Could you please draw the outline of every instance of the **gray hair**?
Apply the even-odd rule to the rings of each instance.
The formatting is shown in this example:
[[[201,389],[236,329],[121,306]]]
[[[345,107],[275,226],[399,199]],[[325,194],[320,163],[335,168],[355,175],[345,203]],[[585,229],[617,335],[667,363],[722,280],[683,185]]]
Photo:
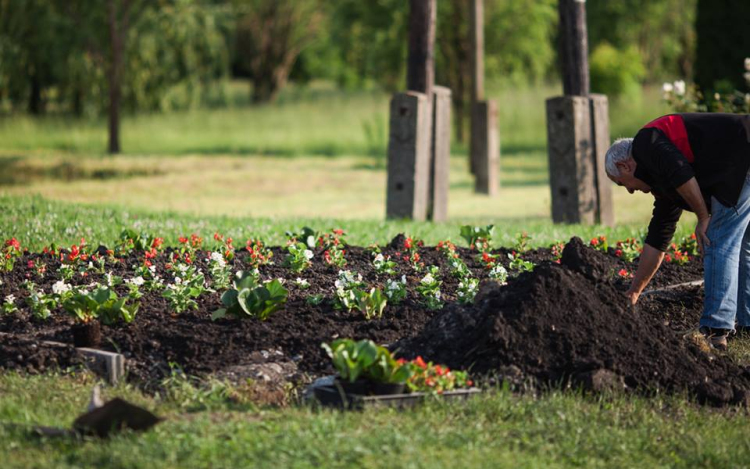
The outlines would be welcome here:
[[[616,165],[618,163],[625,162],[631,158],[631,151],[633,138],[621,138],[616,140],[606,152],[605,161],[605,167],[607,174],[613,177],[620,177],[620,172]]]

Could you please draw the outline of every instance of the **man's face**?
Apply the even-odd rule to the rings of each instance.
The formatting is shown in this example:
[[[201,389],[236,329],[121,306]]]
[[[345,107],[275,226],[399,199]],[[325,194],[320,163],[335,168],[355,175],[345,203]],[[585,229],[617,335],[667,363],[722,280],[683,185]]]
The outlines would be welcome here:
[[[610,175],[607,176],[618,185],[624,187],[632,194],[637,191],[640,191],[644,193],[651,193],[651,187],[643,181],[635,177],[634,174],[637,164],[632,158],[631,158],[624,162],[618,163],[616,165],[619,170],[620,174],[617,178]]]

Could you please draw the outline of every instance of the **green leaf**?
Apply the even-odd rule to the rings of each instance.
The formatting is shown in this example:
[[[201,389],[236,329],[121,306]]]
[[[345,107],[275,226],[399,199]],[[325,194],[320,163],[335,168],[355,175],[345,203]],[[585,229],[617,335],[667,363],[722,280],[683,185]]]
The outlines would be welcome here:
[[[224,318],[226,316],[227,310],[224,308],[220,308],[212,313],[211,319],[214,321]]]

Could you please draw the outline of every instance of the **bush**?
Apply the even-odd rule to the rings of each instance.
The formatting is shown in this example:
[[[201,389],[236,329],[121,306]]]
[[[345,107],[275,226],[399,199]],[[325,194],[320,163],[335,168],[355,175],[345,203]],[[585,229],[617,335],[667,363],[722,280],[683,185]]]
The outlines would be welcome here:
[[[645,76],[645,70],[640,55],[635,47],[630,47],[623,51],[617,49],[608,43],[604,42],[596,47],[590,58],[590,75],[592,92],[605,94],[613,98],[625,96],[632,96],[640,92],[640,80]]]

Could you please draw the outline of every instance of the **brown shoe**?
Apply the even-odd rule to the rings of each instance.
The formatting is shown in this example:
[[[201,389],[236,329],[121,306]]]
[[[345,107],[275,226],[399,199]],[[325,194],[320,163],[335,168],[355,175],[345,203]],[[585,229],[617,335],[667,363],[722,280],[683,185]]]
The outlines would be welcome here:
[[[721,351],[727,351],[727,339],[731,331],[726,329],[708,328],[710,327],[703,326],[699,330],[704,336],[708,341],[712,348]]]

